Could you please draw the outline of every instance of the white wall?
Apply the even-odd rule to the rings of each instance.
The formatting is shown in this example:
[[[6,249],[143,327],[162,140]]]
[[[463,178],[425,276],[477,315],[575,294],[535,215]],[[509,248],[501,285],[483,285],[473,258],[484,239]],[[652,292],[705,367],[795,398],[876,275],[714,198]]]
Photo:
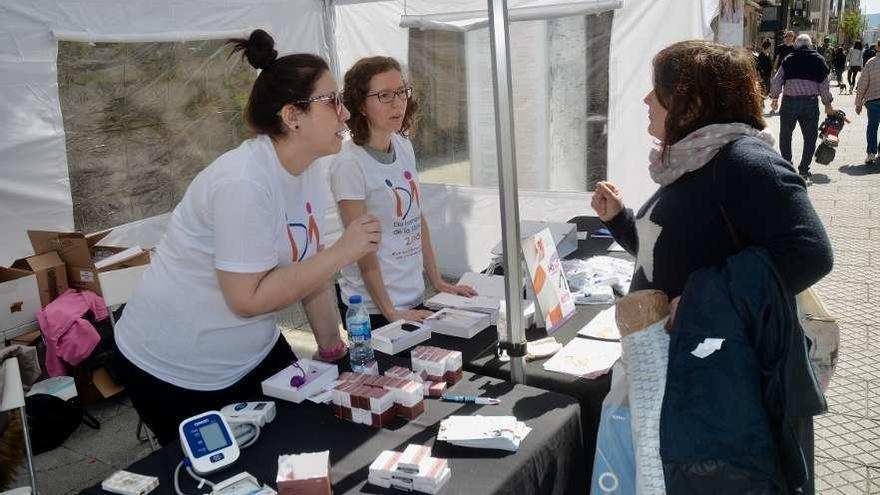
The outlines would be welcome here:
[[[717,0],[690,0],[691,9],[682,8],[682,0],[627,0],[624,8],[614,12],[611,43],[609,121],[609,179],[620,187],[627,205],[636,209],[647,200],[658,187],[650,178],[648,171],[648,156],[653,140],[647,133],[648,122],[646,105],[641,101],[652,89],[652,59],[662,49],[677,41],[699,38],[711,39],[713,35],[710,24],[717,7]]]

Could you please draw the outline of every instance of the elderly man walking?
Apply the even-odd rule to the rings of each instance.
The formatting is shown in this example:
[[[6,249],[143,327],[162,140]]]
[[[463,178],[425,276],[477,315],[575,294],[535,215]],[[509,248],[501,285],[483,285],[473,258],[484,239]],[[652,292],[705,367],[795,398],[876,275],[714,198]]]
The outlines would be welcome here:
[[[829,68],[823,57],[813,48],[810,36],[802,34],[796,38],[794,45],[795,50],[783,60],[773,79],[770,93],[771,107],[775,112],[778,106],[778,97],[782,95],[780,135],[780,151],[784,159],[791,161],[792,157],[791,144],[792,136],[796,123],[800,126],[804,141],[802,156],[797,170],[808,184],[811,176],[810,169],[818,135],[819,113],[817,97],[821,98],[827,114],[831,115],[835,111],[831,104],[833,98],[830,92]]]

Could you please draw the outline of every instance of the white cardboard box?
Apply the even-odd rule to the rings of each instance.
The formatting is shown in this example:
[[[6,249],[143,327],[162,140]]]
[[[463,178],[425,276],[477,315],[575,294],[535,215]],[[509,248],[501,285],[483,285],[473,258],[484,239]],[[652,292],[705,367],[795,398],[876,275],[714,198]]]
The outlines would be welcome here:
[[[37,313],[41,308],[39,291],[36,277],[33,272],[11,268],[0,267],[0,333],[4,333],[34,321]]]
[[[402,320],[397,320],[373,331],[371,338],[371,345],[374,350],[387,354],[393,355],[410,348],[431,338],[431,329],[427,326],[420,323]],[[411,325],[417,328],[413,330],[404,330],[402,325]]]
[[[306,374],[306,383],[298,387],[293,387],[289,384],[294,376],[302,376],[293,365],[289,366],[262,382],[262,392],[268,396],[297,403],[301,403],[309,397],[316,394],[329,387],[339,376],[337,365],[306,359],[301,359],[297,361]]]
[[[99,272],[98,277],[102,290],[105,302],[108,307],[113,307],[127,302],[134,289],[140,281],[144,271],[149,268],[149,263],[144,265],[122,268],[104,272]]]
[[[432,332],[456,337],[468,339],[472,338],[490,325],[490,316],[486,314],[475,312],[451,308],[444,308],[433,315],[425,319],[425,325],[431,328]]]

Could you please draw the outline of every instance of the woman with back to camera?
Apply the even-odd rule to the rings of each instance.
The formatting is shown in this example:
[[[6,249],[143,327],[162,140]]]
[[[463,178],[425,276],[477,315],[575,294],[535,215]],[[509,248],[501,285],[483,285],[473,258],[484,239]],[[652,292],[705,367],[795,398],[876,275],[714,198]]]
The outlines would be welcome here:
[[[861,41],[856,41],[853,46],[849,51],[847,57],[849,93],[852,94],[855,88],[858,74],[861,70],[863,65],[863,59],[862,57],[863,53]]]
[[[654,59],[653,89],[645,98],[649,119],[648,133],[658,141],[649,156],[649,174],[660,187],[635,214],[624,206],[622,192],[611,182],[599,182],[591,205],[619,243],[637,259],[630,292],[651,288],[665,292],[675,305],[690,275],[704,268],[719,266],[744,247],[765,248],[791,299],[830,272],[832,265],[832,250],[824,228],[809,199],[803,180],[772,146],[762,114],[762,99],[752,58],[747,51],[707,41],[678,42],[661,51]],[[809,484],[813,473],[813,442],[812,417],[799,418],[797,431]],[[787,471],[778,485],[804,482],[798,474]],[[797,390],[823,404],[818,389]],[[793,494],[799,484],[782,491]],[[805,486],[805,494],[813,489]]]
[[[350,295],[362,295],[374,329],[397,319],[421,320],[432,314],[422,306],[425,289],[423,271],[437,291],[467,296],[477,295],[471,287],[449,284],[443,280],[436,262],[427,221],[423,213],[424,200],[416,169],[416,159],[412,144],[407,136],[417,115],[418,105],[397,61],[388,57],[372,57],[359,60],[345,75],[344,102],[353,113],[349,123],[352,139],[334,159],[331,172],[331,184],[343,223],[347,225],[366,213],[377,217],[382,225],[383,237],[377,253],[368,255],[343,269],[339,284],[339,311],[344,317]]]
[[[129,302],[115,332],[117,351],[115,366],[137,412],[163,445],[177,438],[178,423],[190,416],[260,395],[260,382],[297,359],[275,325],[275,312],[301,301],[319,346],[319,358],[336,361],[347,353],[340,335],[331,283],[336,271],[378,248],[381,226],[366,214],[352,220],[339,240],[325,250],[321,241],[322,216],[328,204],[326,177],[313,160],[339,151],[349,115],[325,60],[310,54],[293,54],[278,58],[271,35],[256,29],[249,38],[229,41],[260,72],[254,83],[245,112],[246,122],[258,135],[218,158],[195,177],[174,211],[151,264]]]

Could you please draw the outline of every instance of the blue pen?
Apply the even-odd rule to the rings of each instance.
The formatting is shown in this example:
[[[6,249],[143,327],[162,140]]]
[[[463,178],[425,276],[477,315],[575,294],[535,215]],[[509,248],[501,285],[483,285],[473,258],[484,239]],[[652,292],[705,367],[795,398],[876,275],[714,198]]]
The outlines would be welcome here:
[[[453,395],[444,395],[440,398],[444,401],[448,402],[469,403],[481,405],[497,405],[501,403],[500,399],[471,396]]]

